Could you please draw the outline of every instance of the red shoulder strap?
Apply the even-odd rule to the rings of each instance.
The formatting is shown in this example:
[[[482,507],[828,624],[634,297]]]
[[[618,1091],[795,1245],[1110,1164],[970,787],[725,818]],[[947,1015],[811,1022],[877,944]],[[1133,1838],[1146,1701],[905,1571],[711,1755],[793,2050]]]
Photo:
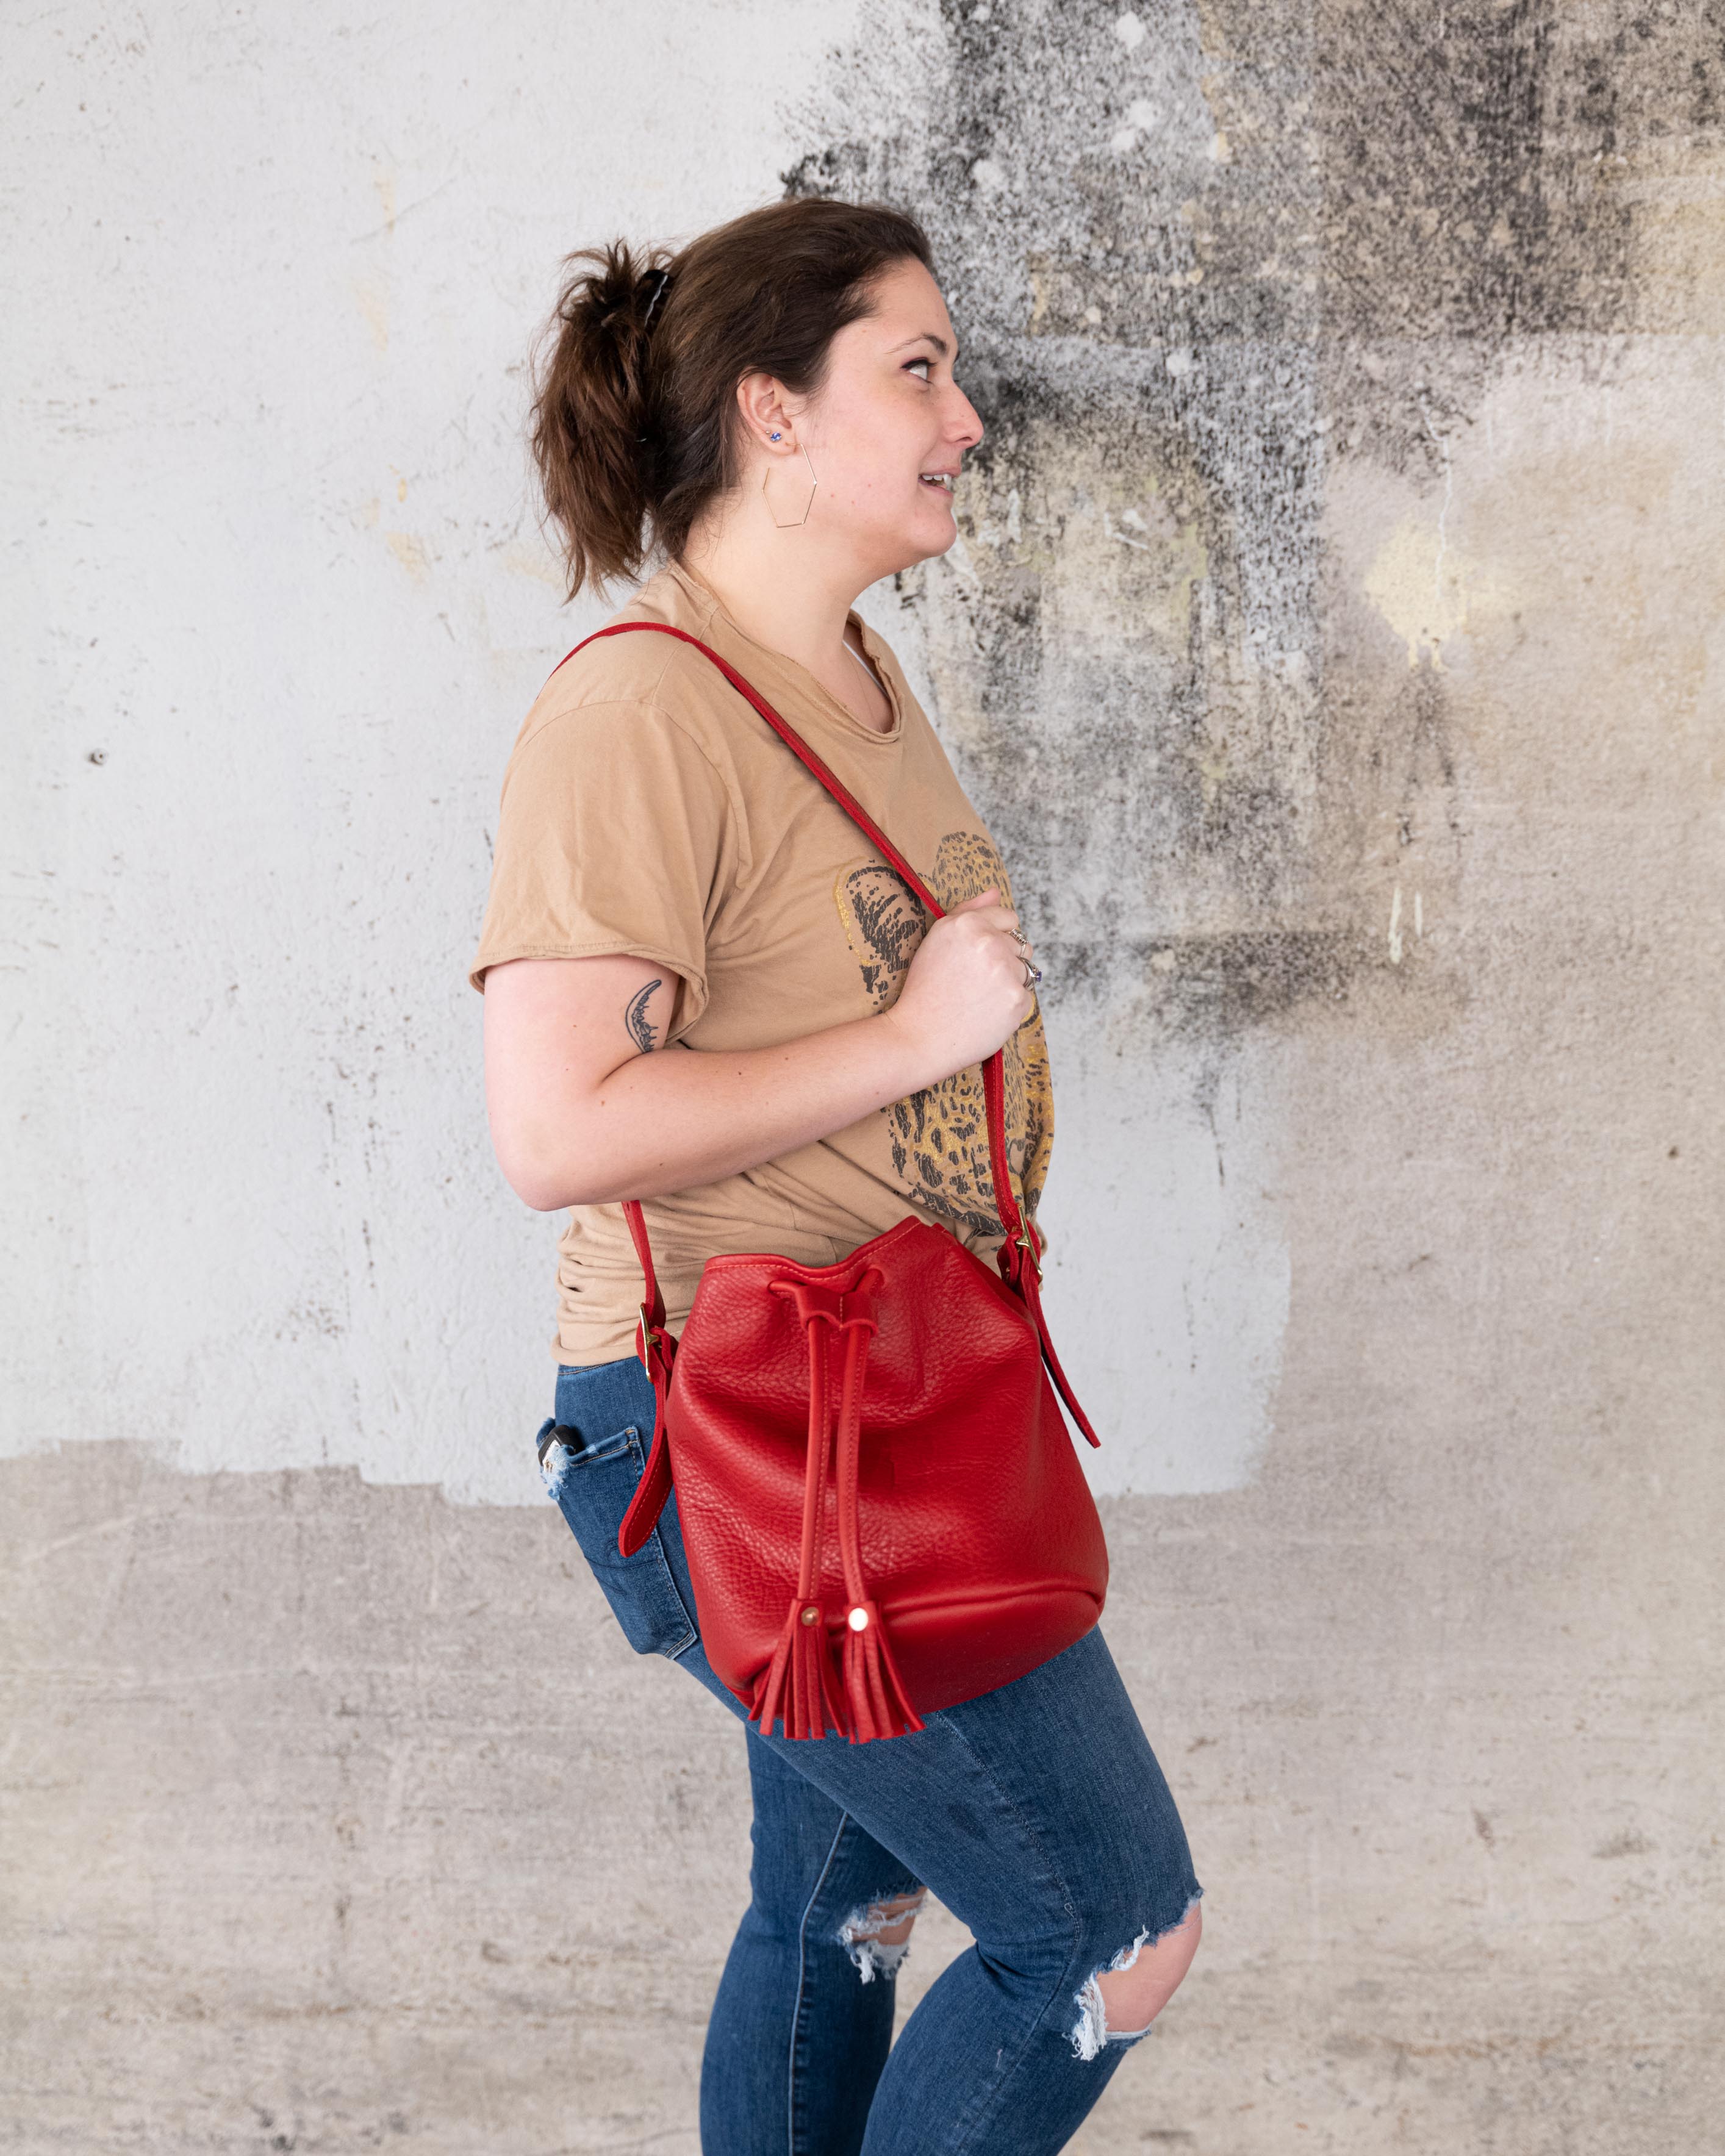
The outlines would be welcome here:
[[[1005,1126],[1004,1050],[998,1050],[982,1065],[994,1202],[1007,1236],[997,1260],[1004,1277],[1024,1296],[1035,1322],[1049,1373],[1078,1427],[1093,1445],[1100,1442],[1070,1389],[1050,1341],[1040,1305],[1037,1253],[1011,1185]],[[945,910],[916,872],[820,757],[737,670],[699,639],[668,624],[645,621],[614,623],[583,639],[559,663],[559,667],[593,640],[639,631],[669,635],[700,650],[781,739],[902,878],[933,918],[943,917]],[[640,1353],[650,1369],[655,1334],[663,1333],[665,1312],[653,1265],[644,1219],[638,1201],[624,1200],[624,1209],[643,1269],[646,1288],[639,1342]],[[644,1480],[636,1505],[648,1494]],[[663,1457],[657,1432],[654,1451]]]

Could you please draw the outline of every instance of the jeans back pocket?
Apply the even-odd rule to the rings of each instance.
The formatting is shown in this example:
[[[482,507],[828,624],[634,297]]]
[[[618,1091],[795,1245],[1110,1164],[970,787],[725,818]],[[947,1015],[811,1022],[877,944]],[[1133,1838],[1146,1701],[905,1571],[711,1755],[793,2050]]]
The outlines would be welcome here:
[[[659,1653],[675,1659],[693,1644],[698,1635],[673,1578],[657,1527],[633,1557],[623,1558],[618,1548],[618,1532],[644,1471],[644,1446],[639,1426],[630,1424],[599,1440],[572,1445],[554,1434],[560,1425],[547,1420],[536,1439],[545,1486],[572,1531],[627,1640],[637,1653]]]

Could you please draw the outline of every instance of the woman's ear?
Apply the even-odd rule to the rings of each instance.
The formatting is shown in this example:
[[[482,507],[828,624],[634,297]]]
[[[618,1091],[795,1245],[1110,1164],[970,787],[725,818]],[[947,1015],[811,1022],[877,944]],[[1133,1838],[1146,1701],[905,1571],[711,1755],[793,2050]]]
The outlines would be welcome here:
[[[773,377],[757,372],[742,377],[737,393],[739,410],[747,436],[757,446],[768,449],[775,454],[787,452],[795,445],[794,420],[803,401],[788,398],[783,385]]]

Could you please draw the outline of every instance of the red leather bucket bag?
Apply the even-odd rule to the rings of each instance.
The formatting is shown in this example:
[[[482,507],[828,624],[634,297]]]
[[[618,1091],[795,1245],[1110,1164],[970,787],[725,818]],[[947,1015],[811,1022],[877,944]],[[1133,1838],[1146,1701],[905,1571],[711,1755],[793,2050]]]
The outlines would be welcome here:
[[[1108,1572],[1099,1515],[1056,1403],[1055,1389],[1089,1442],[1098,1442],[1055,1358],[1040,1305],[1039,1251],[1014,1193],[1007,1159],[1002,1052],[983,1065],[993,1187],[1006,1236],[993,1271],[947,1230],[911,1215],[830,1266],[809,1267],[770,1253],[716,1255],[705,1265],[680,1342],[670,1336],[639,1204],[623,1206],[645,1276],[638,1348],[655,1391],[655,1429],[644,1477],[619,1534],[625,1557],[645,1543],[675,1483],[701,1640],[711,1666],[762,1729],[799,1740],[840,1731],[857,1743],[921,1729],[921,1714],[968,1700],[1024,1674],[1085,1635],[1101,1615]],[[833,773],[738,673],[698,639],[667,624],[631,622],[596,632],[669,634],[700,649],[788,746],[937,919],[944,909]]]

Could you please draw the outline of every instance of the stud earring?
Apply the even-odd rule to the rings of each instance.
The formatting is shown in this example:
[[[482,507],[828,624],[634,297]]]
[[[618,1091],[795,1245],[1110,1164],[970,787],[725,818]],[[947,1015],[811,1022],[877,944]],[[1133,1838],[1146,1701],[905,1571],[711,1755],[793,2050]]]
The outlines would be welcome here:
[[[778,432],[773,432],[769,438],[771,441],[777,442],[782,439],[782,434]]]

